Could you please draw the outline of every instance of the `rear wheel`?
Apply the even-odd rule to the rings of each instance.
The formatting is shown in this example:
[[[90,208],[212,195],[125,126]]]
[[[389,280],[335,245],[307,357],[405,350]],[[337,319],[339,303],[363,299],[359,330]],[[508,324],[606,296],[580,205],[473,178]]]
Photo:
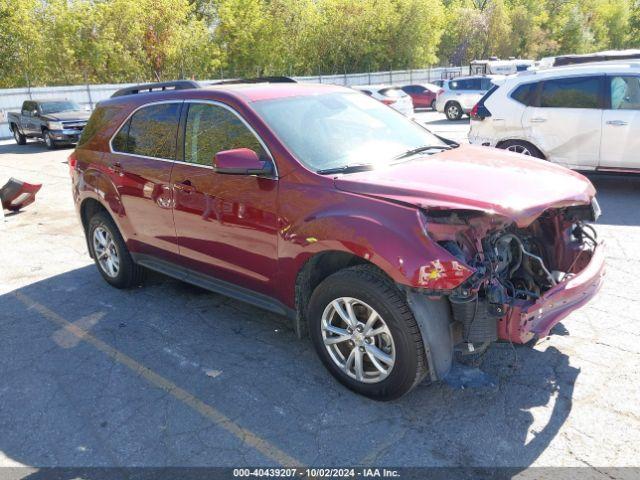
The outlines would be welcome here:
[[[436,100],[435,99],[433,100],[432,101],[430,105],[430,108],[434,111],[436,111]]]
[[[18,145],[25,145],[26,143],[26,137],[22,134],[19,131],[18,127],[14,124],[12,125],[12,129],[13,135],[15,140]]]
[[[463,111],[459,103],[455,102],[448,102],[445,107],[445,114],[448,120],[453,121],[458,120],[463,116]]]
[[[141,284],[143,269],[134,262],[117,227],[109,215],[104,212],[99,212],[90,219],[88,229],[89,247],[97,267],[102,276],[108,283],[117,288],[126,288]]]
[[[316,288],[309,303],[308,314],[311,337],[315,348],[324,365],[337,380],[355,392],[377,400],[391,400],[406,394],[423,379],[427,372],[426,356],[420,331],[406,300],[394,284],[370,266],[356,266],[338,272],[328,277]]]
[[[533,145],[528,142],[519,140],[509,140],[499,145],[498,148],[504,149],[515,153],[519,153],[526,156],[530,156],[542,159],[544,159],[544,155]]]

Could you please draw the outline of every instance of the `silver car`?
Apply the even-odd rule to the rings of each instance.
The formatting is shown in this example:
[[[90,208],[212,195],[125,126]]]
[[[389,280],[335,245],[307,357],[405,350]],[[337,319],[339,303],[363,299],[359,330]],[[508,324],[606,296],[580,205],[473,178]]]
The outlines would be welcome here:
[[[443,91],[439,94],[436,100],[436,110],[446,115],[447,119],[452,121],[458,120],[465,114],[469,114],[473,107],[492,86],[491,80],[496,77],[486,76],[470,76],[468,77],[460,77],[444,81],[442,87]]]

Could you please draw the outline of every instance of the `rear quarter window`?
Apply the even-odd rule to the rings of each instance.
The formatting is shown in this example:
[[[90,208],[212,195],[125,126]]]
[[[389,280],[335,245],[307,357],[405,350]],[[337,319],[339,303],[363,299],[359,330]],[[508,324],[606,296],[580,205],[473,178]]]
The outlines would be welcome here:
[[[88,122],[82,132],[78,144],[79,147],[89,143],[95,135],[109,126],[115,119],[119,113],[119,109],[112,107],[103,107],[98,105],[91,115]]]
[[[511,94],[511,98],[516,101],[526,106],[532,106],[535,100],[535,95],[538,84],[536,83],[531,83],[518,86]]]
[[[181,103],[166,103],[146,106],[140,109],[133,114],[129,121],[124,124],[113,139],[112,146],[115,151],[148,157],[173,160],[176,154],[177,133]]]

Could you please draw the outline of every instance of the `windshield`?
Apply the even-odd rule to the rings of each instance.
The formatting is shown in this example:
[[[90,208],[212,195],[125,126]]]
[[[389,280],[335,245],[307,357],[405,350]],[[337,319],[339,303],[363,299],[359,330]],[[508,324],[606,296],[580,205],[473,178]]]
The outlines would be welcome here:
[[[327,170],[357,164],[381,166],[397,161],[398,157],[410,150],[426,146],[446,146],[443,142],[425,129],[380,102],[358,92],[340,92],[327,94],[259,101],[253,104],[254,108],[287,147],[304,165],[315,171]]]
[[[59,113],[63,112],[72,111],[83,110],[77,103],[70,101],[56,101],[52,102],[41,103],[40,106],[41,112],[44,114]]]

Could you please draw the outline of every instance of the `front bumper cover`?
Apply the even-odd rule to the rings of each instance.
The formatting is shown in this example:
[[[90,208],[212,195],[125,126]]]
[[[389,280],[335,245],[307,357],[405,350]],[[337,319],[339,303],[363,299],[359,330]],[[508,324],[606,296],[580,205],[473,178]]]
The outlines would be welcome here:
[[[533,305],[523,302],[512,305],[508,314],[499,321],[498,332],[500,338],[517,343],[525,343],[533,338],[546,336],[553,327],[572,312],[585,304],[598,293],[603,283],[605,272],[604,243],[600,242],[596,247],[588,264],[581,272],[561,282],[546,292]]]
[[[60,142],[77,143],[82,132],[82,130],[72,129],[66,129],[62,130],[51,130],[49,131],[52,138],[56,141]]]

